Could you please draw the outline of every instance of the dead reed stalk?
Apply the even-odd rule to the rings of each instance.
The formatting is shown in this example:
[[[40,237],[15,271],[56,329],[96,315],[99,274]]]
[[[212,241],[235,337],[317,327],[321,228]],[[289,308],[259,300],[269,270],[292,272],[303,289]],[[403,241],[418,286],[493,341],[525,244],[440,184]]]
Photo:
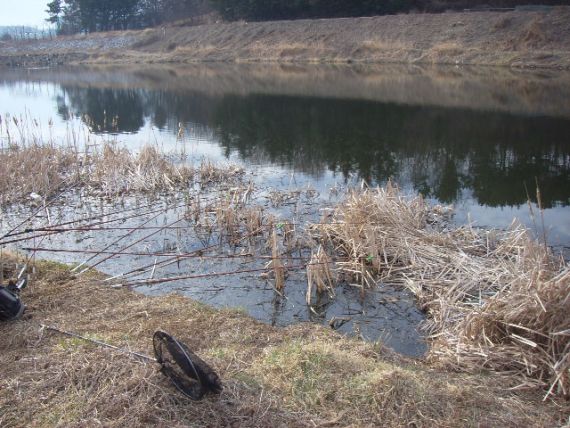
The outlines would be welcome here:
[[[306,301],[309,306],[312,304],[312,290],[314,285],[318,294],[328,292],[331,298],[335,296],[334,288],[336,281],[335,276],[331,269],[332,261],[320,245],[315,253],[312,253],[310,261],[307,265],[307,284]]]
[[[275,288],[279,293],[283,293],[285,282],[285,270],[279,253],[276,230],[274,229],[271,236],[272,259],[270,263],[275,275]]]

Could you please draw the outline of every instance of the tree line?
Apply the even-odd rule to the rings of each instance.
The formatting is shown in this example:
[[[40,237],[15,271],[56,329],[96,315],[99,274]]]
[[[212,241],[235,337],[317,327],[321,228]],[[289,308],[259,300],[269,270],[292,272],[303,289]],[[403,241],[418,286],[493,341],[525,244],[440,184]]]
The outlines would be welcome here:
[[[484,7],[505,8],[531,4],[536,4],[538,0],[52,0],[47,5],[48,21],[56,25],[58,33],[66,34],[151,27],[168,22],[210,14],[216,14],[226,20],[266,20],[368,16],[412,12],[443,12],[447,10],[460,10]],[[539,0],[541,5],[556,5],[567,4],[569,0]]]
[[[369,16],[411,12],[444,12],[448,10],[458,10],[478,8],[511,8],[517,6],[533,4],[550,5],[567,5],[569,0],[211,0],[213,7],[226,19],[232,20],[241,19],[261,20],[284,19],[345,17]]]
[[[160,25],[164,23],[201,15],[214,11],[208,0],[52,0],[47,5],[47,12],[50,17],[46,20],[55,25],[59,34],[68,34],[118,30],[137,29]]]

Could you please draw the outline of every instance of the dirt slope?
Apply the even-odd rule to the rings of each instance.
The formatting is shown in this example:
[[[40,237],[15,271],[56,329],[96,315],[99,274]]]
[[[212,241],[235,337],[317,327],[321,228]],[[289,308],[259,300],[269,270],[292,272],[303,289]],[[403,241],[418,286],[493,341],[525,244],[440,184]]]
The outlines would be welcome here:
[[[131,63],[224,61],[247,62],[354,62],[376,63],[391,62],[496,65],[518,67],[553,67],[570,69],[570,7],[556,7],[544,12],[484,12],[429,14],[416,14],[361,18],[286,21],[250,23],[246,22],[213,24],[190,27],[180,26],[125,32],[72,37],[21,44],[0,44],[0,64],[13,65],[44,65],[56,63]]]

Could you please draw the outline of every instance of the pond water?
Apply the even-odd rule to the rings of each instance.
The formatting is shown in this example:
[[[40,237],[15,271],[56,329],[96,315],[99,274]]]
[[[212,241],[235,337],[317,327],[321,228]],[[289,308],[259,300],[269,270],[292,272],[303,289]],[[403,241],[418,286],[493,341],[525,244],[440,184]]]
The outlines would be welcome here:
[[[32,122],[26,138],[58,141],[61,136],[87,145],[109,139],[135,150],[148,142],[168,151],[182,152],[190,162],[205,158],[243,165],[258,186],[281,191],[300,190],[307,193],[302,209],[307,218],[318,218],[320,208],[336,202],[331,190],[365,181],[375,186],[393,178],[406,192],[420,192],[431,201],[454,205],[457,223],[472,222],[475,226],[506,228],[516,218],[541,237],[546,235],[549,244],[568,259],[570,238],[570,75],[559,72],[519,72],[503,69],[395,67],[369,67],[225,65],[190,65],[182,67],[92,68],[20,70],[0,70],[0,113]],[[200,285],[177,282],[164,287],[141,287],[142,291],[151,294],[175,290],[218,306],[242,307],[255,317],[281,326],[297,320],[317,319],[326,323],[333,316],[351,318],[340,331],[356,332],[369,339],[383,338],[394,350],[418,356],[426,349],[416,328],[422,317],[407,293],[386,286],[370,298],[362,298],[354,288],[339,287],[335,301],[323,303],[320,310],[310,312],[304,304],[304,290],[288,295],[286,300],[276,300],[272,287],[250,274],[235,280],[219,279]],[[110,236],[86,243],[84,234],[75,236],[72,244],[55,237],[50,243],[76,248],[100,249],[114,237]],[[235,266],[214,259],[185,267],[193,272],[232,270]],[[536,182],[540,188],[544,218],[532,219],[527,203],[528,197],[536,204]],[[133,260],[103,264],[103,269],[115,275],[129,269]],[[156,250],[181,237],[163,236],[147,245]],[[153,224],[166,224],[177,216],[173,207]],[[85,257],[55,254],[52,258],[81,262]],[[71,218],[79,212],[59,208],[59,219]],[[186,250],[198,248],[190,238],[182,244]],[[6,212],[14,218],[25,213],[19,209]],[[81,210],[98,203],[83,201]],[[302,277],[287,280],[302,283]]]

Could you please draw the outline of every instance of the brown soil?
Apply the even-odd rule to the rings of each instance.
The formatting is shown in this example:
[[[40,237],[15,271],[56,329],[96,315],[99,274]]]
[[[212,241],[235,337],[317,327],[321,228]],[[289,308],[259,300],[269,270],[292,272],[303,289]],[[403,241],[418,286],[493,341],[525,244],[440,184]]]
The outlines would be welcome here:
[[[0,43],[0,64],[29,66],[68,63],[143,63],[225,61],[241,62],[382,63],[386,62],[495,65],[519,67],[570,68],[570,7],[556,7],[544,12],[484,12],[398,15],[380,17],[247,23],[249,22],[223,23],[186,27],[180,25],[157,29],[61,38],[20,44]]]
[[[142,296],[125,289],[111,289],[102,286],[98,275],[79,279],[73,277],[65,267],[51,263],[40,263],[37,278],[21,295],[28,308],[22,321],[0,323],[0,425],[4,427],[43,426],[291,426],[551,426],[563,423],[568,414],[567,403],[543,403],[539,394],[506,391],[506,377],[453,373],[432,365],[395,356],[378,345],[345,338],[323,327],[308,324],[280,329],[256,322],[237,310],[218,311],[176,295],[154,298]],[[42,329],[41,324],[53,325],[126,348],[151,355],[151,336],[156,329],[164,329],[185,343],[215,368],[223,380],[225,388],[220,396],[209,396],[201,402],[192,402],[179,394],[157,370],[157,365],[139,363],[127,356],[80,340]],[[5,273],[11,266],[4,253]]]

